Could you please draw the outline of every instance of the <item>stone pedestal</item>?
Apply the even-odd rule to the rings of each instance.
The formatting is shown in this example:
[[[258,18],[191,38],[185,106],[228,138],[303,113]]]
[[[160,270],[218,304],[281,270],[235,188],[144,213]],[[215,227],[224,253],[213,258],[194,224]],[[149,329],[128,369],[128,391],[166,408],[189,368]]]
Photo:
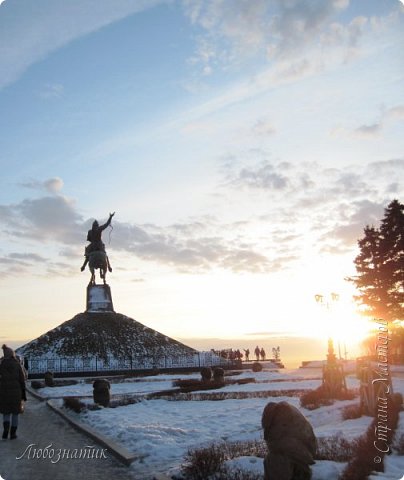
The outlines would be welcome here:
[[[86,312],[114,312],[111,291],[110,286],[106,284],[104,285],[88,285],[87,290],[87,305]]]

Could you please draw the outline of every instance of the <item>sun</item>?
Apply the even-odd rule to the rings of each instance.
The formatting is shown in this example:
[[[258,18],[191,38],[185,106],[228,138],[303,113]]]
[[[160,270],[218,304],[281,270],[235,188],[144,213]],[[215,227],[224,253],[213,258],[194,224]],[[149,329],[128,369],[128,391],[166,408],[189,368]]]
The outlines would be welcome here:
[[[367,318],[357,312],[355,304],[349,301],[337,306],[324,316],[322,322],[322,328],[319,332],[323,338],[332,338],[336,347],[338,345],[345,349],[349,347],[351,350],[354,345],[357,349],[363,341],[370,333],[373,327],[372,322]]]
[[[350,299],[353,298],[346,295],[342,297],[338,297],[338,301],[332,302],[324,302],[312,309],[312,314],[308,322],[306,322],[307,330],[314,337],[322,340],[326,343],[328,339],[333,339],[335,348],[342,354],[346,351],[359,354],[363,340],[369,335],[373,327],[372,321],[357,312],[357,305]]]
[[[333,324],[330,330],[332,337],[336,340],[345,342],[349,344],[359,344],[368,336],[372,329],[372,325],[369,320],[358,314],[346,312],[346,314],[338,318]]]

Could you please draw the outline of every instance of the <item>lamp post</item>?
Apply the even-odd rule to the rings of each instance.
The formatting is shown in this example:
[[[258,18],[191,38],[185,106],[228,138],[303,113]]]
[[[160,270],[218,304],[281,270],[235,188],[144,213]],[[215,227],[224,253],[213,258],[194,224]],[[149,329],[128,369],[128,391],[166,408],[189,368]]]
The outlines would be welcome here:
[[[323,388],[327,395],[331,398],[339,397],[342,391],[346,389],[345,376],[343,370],[342,364],[337,362],[336,356],[334,352],[334,342],[330,333],[328,340],[328,347],[327,362],[323,367]],[[327,297],[321,294],[316,294],[315,299],[317,303],[325,307],[329,311],[332,305],[339,301],[339,294],[333,292]],[[339,351],[339,355],[341,359],[341,354]]]
[[[332,305],[339,301],[339,294],[332,292],[328,297],[324,297],[324,295],[320,294],[316,294],[315,299],[317,303],[323,306],[329,311],[330,311]],[[328,345],[327,364],[335,364],[337,359],[334,351],[334,342],[330,333],[328,340]],[[339,347],[339,358],[341,359],[340,345]]]

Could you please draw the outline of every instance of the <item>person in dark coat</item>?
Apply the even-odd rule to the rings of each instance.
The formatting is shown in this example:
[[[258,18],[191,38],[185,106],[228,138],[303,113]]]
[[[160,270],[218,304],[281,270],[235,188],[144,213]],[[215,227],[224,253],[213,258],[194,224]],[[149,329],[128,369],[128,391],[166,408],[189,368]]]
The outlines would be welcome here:
[[[1,360],[0,367],[0,411],[3,415],[3,433],[2,438],[7,439],[10,432],[10,439],[18,438],[16,434],[21,404],[22,400],[26,401],[25,376],[20,362],[16,359],[14,351],[5,345],[2,346],[4,356]]]

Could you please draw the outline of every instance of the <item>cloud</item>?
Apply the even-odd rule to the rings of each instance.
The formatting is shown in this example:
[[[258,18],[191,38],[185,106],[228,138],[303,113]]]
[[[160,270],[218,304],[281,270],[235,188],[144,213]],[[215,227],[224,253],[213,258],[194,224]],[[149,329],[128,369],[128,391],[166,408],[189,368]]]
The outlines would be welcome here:
[[[30,262],[46,262],[47,260],[46,258],[40,255],[33,253],[10,253],[7,257],[14,260],[18,260]]]
[[[364,138],[373,138],[379,135],[383,126],[379,123],[374,123],[376,124],[368,125],[363,125],[359,127],[354,130],[354,134],[359,137]]]
[[[9,229],[5,231],[11,236],[22,238],[29,238],[46,241],[51,240],[56,240],[67,244],[76,243],[80,234],[82,217],[78,213],[75,208],[75,201],[61,195],[55,195],[53,196],[47,196],[34,199],[26,199],[18,204],[12,205],[4,205],[0,206],[0,221]]]
[[[385,117],[391,119],[400,119],[398,120],[404,119],[404,105],[398,105],[389,109],[385,112]]]
[[[64,91],[64,87],[63,85],[58,83],[59,84],[46,84],[39,93],[40,97],[45,99],[60,98],[63,96]]]
[[[250,242],[236,241],[223,236],[213,235],[207,236],[206,232],[212,226],[199,222],[191,222],[193,223],[180,225],[176,224],[164,228],[153,225],[135,226],[135,225],[115,223],[114,233],[114,249],[128,252],[143,260],[150,261],[173,267],[182,272],[194,273],[208,271],[215,268],[222,268],[231,270],[235,272],[253,272],[258,273],[269,271],[271,263],[266,256],[254,249],[254,245]],[[228,231],[227,227],[222,226],[218,228],[224,233]]]
[[[209,66],[210,72],[220,64],[240,63],[246,58],[260,54],[268,59],[289,60],[300,56],[303,51],[316,45],[319,39],[326,44],[340,45],[341,40],[349,35],[341,25],[338,29],[338,37],[332,30],[336,31],[336,22],[326,38],[320,35],[327,30],[334,19],[349,6],[349,0],[288,0],[277,0],[270,2],[265,0],[233,1],[230,9],[227,3],[214,0],[183,0],[185,13],[193,24],[201,27],[205,34],[199,37],[199,45],[192,59],[193,64],[200,63],[203,69]],[[353,20],[349,29],[350,43],[356,42],[360,34],[361,20]]]
[[[385,202],[375,202],[368,200],[362,200],[360,201],[354,201],[341,206],[346,210],[344,221],[334,225],[334,227],[326,233],[322,239],[325,243],[322,248],[323,251],[335,253],[342,253],[350,249],[356,244],[358,239],[363,235],[363,231],[366,225],[379,225],[380,221],[383,216],[385,206]]]
[[[268,136],[272,135],[276,133],[276,130],[271,121],[264,119],[260,119],[255,122],[255,123],[252,128],[252,131],[254,135],[261,136]]]
[[[56,193],[60,192],[63,188],[64,183],[62,179],[58,177],[54,177],[43,181],[33,180],[19,184],[23,187],[31,189],[41,190],[45,190],[50,193]]]
[[[402,172],[404,169],[404,158],[396,158],[382,161],[372,162],[368,165],[367,170],[368,174],[373,178],[378,178],[382,177],[391,179],[396,177],[398,172]]]
[[[22,253],[20,252],[13,252],[4,256],[0,256],[0,260],[1,276],[6,277],[19,275],[23,275],[29,272],[31,268],[36,268],[42,265],[47,265],[48,259],[42,256],[35,253],[27,252]]]
[[[256,166],[241,168],[230,180],[229,184],[237,188],[246,188],[268,190],[284,190],[289,186],[290,182],[287,176],[284,175],[279,166],[275,166],[268,162],[263,162]]]
[[[148,224],[142,226],[129,223],[113,222],[113,250],[134,256],[142,260],[172,267],[179,271],[194,272],[207,271],[214,268],[222,268],[234,271],[262,272],[270,270],[270,262],[251,242],[227,237],[228,227],[210,224],[206,221],[196,221],[164,227]],[[73,200],[61,195],[56,195],[30,199],[25,199],[18,204],[0,206],[0,222],[3,226],[3,235],[16,239],[29,239],[44,243],[55,243],[61,246],[59,255],[68,259],[78,256],[78,248],[86,245],[86,233],[92,224],[91,219],[84,220],[77,210]],[[34,261],[40,262],[42,257],[31,254],[20,254],[16,253],[3,258],[3,264],[12,263],[27,267]],[[48,265],[48,272],[56,273],[58,269],[66,269],[67,263],[63,262],[60,266],[54,262]],[[109,246],[104,233],[103,239],[108,251]],[[215,234],[209,231],[216,230]]]
[[[373,123],[362,125],[352,130],[340,127],[334,129],[331,133],[332,136],[346,136],[364,139],[372,139],[377,138],[381,134],[388,124],[397,122],[404,120],[404,105],[400,104],[389,108],[381,112],[378,120]]]
[[[64,46],[75,39],[98,30],[103,27],[135,13],[151,8],[164,0],[139,0],[135,2],[131,0],[118,0],[103,2],[96,0],[71,0],[67,2],[51,0],[36,1],[29,4],[21,0],[6,1],[1,7],[0,16],[0,89],[17,80],[25,71],[30,66],[43,59],[52,52]]]

